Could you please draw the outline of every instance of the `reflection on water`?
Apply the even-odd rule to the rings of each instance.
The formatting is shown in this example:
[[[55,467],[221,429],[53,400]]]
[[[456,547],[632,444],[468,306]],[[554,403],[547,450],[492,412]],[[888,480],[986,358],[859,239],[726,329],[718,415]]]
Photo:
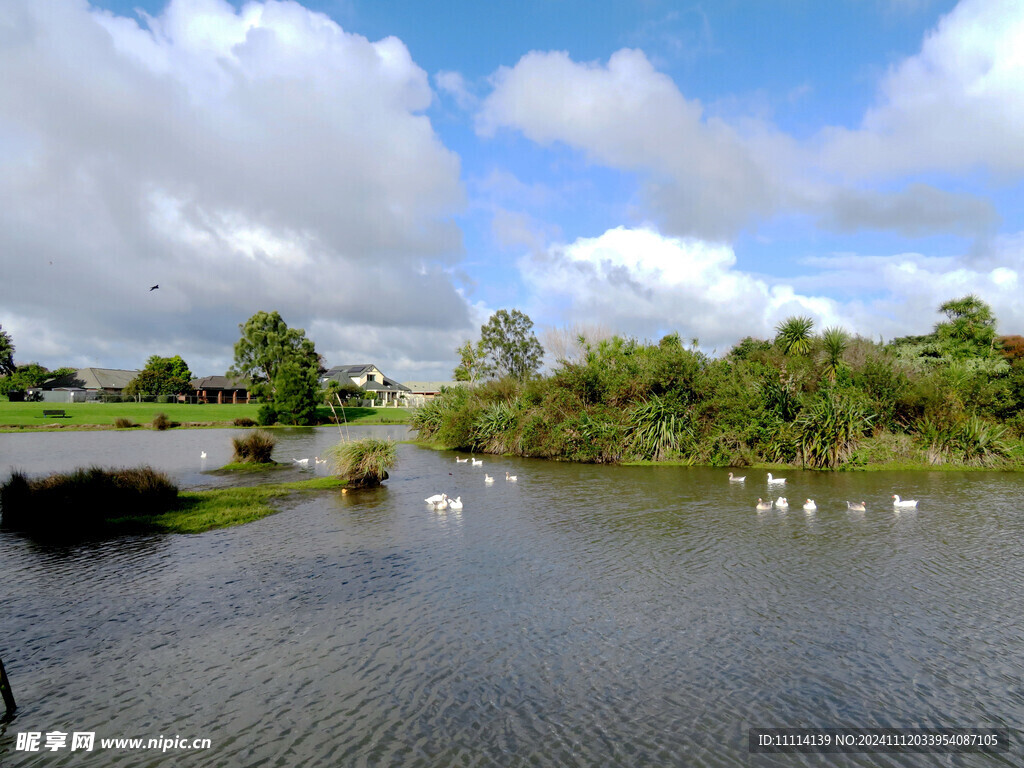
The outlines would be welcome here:
[[[747,728],[775,726],[1016,726],[1024,716],[1024,630],[1019,620],[1024,600],[1020,477],[1006,473],[789,473],[790,510],[754,511],[755,498],[771,495],[757,470],[741,485],[728,483],[726,472],[710,469],[601,467],[486,457],[484,467],[455,464],[452,455],[400,445],[400,462],[385,489],[303,498],[279,514],[239,528],[192,536],[133,537],[69,548],[47,547],[11,534],[0,535],[0,577],[7,593],[0,649],[23,709],[0,733],[0,763],[19,766],[83,764],[76,754],[14,752],[17,731],[94,730],[99,737],[180,735],[212,738],[213,750],[203,756],[95,751],[89,765],[459,765],[932,766],[1020,765],[1020,746],[1008,755],[749,755]],[[296,434],[287,451],[312,455],[337,438],[317,430]],[[464,499],[462,512],[434,512],[422,499],[438,491]],[[919,511],[893,511],[891,493],[922,500]],[[849,513],[845,501],[864,498],[867,512]],[[810,516],[799,505],[813,497],[819,508]],[[506,468],[520,476],[516,485],[503,482]]]

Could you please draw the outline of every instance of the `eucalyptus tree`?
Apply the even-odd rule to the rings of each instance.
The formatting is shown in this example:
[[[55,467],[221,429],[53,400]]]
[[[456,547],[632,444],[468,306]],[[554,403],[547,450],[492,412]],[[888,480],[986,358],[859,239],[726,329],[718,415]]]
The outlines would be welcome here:
[[[488,362],[498,374],[522,380],[536,374],[539,370],[544,351],[533,331],[533,321],[526,315],[515,308],[510,312],[503,309],[494,313],[486,324],[481,327],[480,349],[486,356]]]

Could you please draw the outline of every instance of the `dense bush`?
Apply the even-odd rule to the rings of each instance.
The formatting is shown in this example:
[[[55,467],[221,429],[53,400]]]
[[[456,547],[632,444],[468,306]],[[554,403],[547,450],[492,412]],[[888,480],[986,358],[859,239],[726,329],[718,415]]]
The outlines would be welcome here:
[[[251,427],[256,426],[256,421],[250,418],[246,417],[240,417],[234,419],[233,424],[238,427]]]
[[[234,449],[233,461],[240,463],[272,463],[272,452],[276,444],[276,439],[268,432],[261,430],[256,430],[243,437],[233,437],[232,441]]]
[[[257,423],[261,426],[271,426],[277,422],[278,418],[278,414],[275,408],[269,404],[265,404],[260,406],[257,412]]]
[[[154,515],[167,510],[176,502],[178,490],[166,475],[148,467],[117,469],[104,469],[93,467],[33,480],[16,471],[0,489],[0,506],[3,512],[2,523],[5,528],[35,531],[57,536],[83,533],[101,528],[105,521],[117,518]]]
[[[397,451],[394,441],[369,438],[356,441],[342,442],[327,450],[327,458],[332,464],[333,471],[348,483],[349,487],[376,487],[389,477],[388,470],[397,463]]]
[[[672,333],[655,344],[614,337],[586,346],[581,357],[561,363],[549,376],[522,380],[506,379],[446,390],[416,413],[414,423],[422,439],[459,449],[596,462],[643,459],[734,466],[759,462],[800,464],[831,469],[886,460],[996,466],[1023,455],[1024,414],[1024,341],[1005,336],[1008,352],[1001,351],[990,339],[992,322],[973,298],[942,305],[950,324],[940,322],[932,334],[880,343],[832,327],[816,336],[804,317],[781,323],[774,342],[747,338],[720,359],[710,359]],[[977,312],[979,322],[961,323],[963,312]]]
[[[152,421],[152,425],[154,429],[162,431],[172,427],[172,422],[167,415],[161,412],[156,415]]]

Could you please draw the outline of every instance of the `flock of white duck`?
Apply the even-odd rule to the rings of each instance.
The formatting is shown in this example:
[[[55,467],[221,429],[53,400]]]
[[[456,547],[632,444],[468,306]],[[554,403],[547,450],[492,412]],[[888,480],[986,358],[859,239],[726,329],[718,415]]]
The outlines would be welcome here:
[[[435,511],[441,511],[450,510],[459,511],[463,509],[463,503],[460,495],[453,500],[444,493],[437,493],[425,499],[425,503],[432,506]],[[484,461],[473,458],[463,458],[455,457],[456,464],[469,463],[475,467],[483,465]],[[505,480],[509,483],[514,483],[518,481],[518,476],[505,471]],[[490,485],[494,483],[494,477],[490,475],[485,471],[484,476],[484,481],[485,485]]]
[[[755,508],[759,511],[765,511],[774,508],[784,510],[790,507],[787,497],[779,496],[775,501],[758,498]],[[918,504],[917,500],[902,499],[898,494],[892,495],[894,509],[916,509]],[[769,472],[766,479],[769,488],[786,486],[787,478],[776,478]],[[866,502],[853,502],[847,501],[847,510],[855,512],[866,512]],[[807,512],[813,512],[818,509],[814,499],[807,499],[801,507]],[[737,477],[730,471],[729,476],[729,483],[745,483],[747,476]]]

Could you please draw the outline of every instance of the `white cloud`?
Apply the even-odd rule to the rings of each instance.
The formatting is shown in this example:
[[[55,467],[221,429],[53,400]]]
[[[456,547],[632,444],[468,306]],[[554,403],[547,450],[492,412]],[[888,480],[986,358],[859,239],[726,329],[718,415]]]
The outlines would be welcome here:
[[[772,339],[776,325],[790,315],[810,315],[819,329],[836,325],[867,336],[884,338],[929,332],[938,318],[937,307],[946,300],[975,292],[994,307],[1003,333],[1024,327],[1024,310],[1018,298],[1018,278],[1024,268],[1024,249],[1016,239],[1000,241],[999,267],[971,269],[958,266],[953,259],[935,259],[916,254],[900,254],[888,257],[839,256],[815,259],[807,264],[808,274],[786,279],[772,278],[738,269],[733,249],[694,239],[667,237],[651,228],[629,229],[618,227],[599,236],[550,247],[546,252],[522,257],[519,265],[523,278],[534,291],[530,314],[536,322],[557,327],[571,322],[602,324],[617,332],[652,339],[676,330],[685,338],[698,337],[703,348],[723,353],[745,335]]]
[[[974,195],[908,179],[905,188],[893,188],[912,173],[963,173],[981,166],[997,176],[1020,177],[1024,163],[1024,5],[1016,0],[964,0],[926,37],[920,53],[897,64],[879,86],[879,103],[866,113],[859,129],[827,128],[811,139],[798,141],[775,128],[767,118],[770,110],[745,108],[746,116],[736,113],[737,100],[724,95],[710,114],[699,101],[687,98],[667,75],[656,70],[642,50],[622,49],[603,63],[576,63],[565,52],[530,52],[511,68],[500,68],[492,77],[493,89],[477,114],[477,130],[484,138],[510,128],[542,145],[562,144],[583,152],[591,162],[637,173],[642,181],[648,215],[665,231],[720,242],[731,242],[739,232],[777,214],[810,214],[826,227],[840,231],[883,230],[914,237],[946,232],[986,240],[999,219],[991,203]]]
[[[641,50],[623,49],[613,54],[606,65],[574,63],[565,52],[530,52],[512,68],[501,68],[493,77],[494,88],[478,114],[477,131],[486,138],[501,128],[515,128],[540,145],[561,142],[584,151],[593,161],[624,169],[642,171],[648,179],[648,199],[674,229],[698,233],[709,239],[726,240],[753,219],[774,212],[778,196],[770,163],[761,161],[735,129],[717,119],[704,119],[701,103],[684,98],[669,76],[656,71]],[[778,137],[761,136],[758,141],[778,142]]]
[[[867,112],[857,130],[834,129],[823,133],[821,159],[826,168],[851,176],[895,176],[910,172],[934,171],[963,172],[980,166],[997,175],[1008,174],[1019,176],[1024,170],[1024,128],[1024,5],[1018,0],[962,0],[925,39],[919,53],[894,65],[880,85],[880,103]]]
[[[427,76],[396,37],[372,42],[293,2],[250,2],[237,10],[223,0],[173,0],[159,17],[138,21],[91,9],[83,0],[9,0],[0,5],[0,242],[0,306],[26,337],[15,343],[28,354],[36,338],[51,364],[88,357],[95,365],[141,365],[150,354],[191,354],[216,373],[228,364],[238,324],[256,311],[278,309],[294,326],[309,326],[316,316],[380,328],[378,360],[391,345],[425,329],[465,329],[470,313],[447,271],[461,256],[461,234],[450,218],[464,206],[458,157],[443,146],[423,112],[433,99]],[[419,340],[427,360],[432,352],[428,338]]]

